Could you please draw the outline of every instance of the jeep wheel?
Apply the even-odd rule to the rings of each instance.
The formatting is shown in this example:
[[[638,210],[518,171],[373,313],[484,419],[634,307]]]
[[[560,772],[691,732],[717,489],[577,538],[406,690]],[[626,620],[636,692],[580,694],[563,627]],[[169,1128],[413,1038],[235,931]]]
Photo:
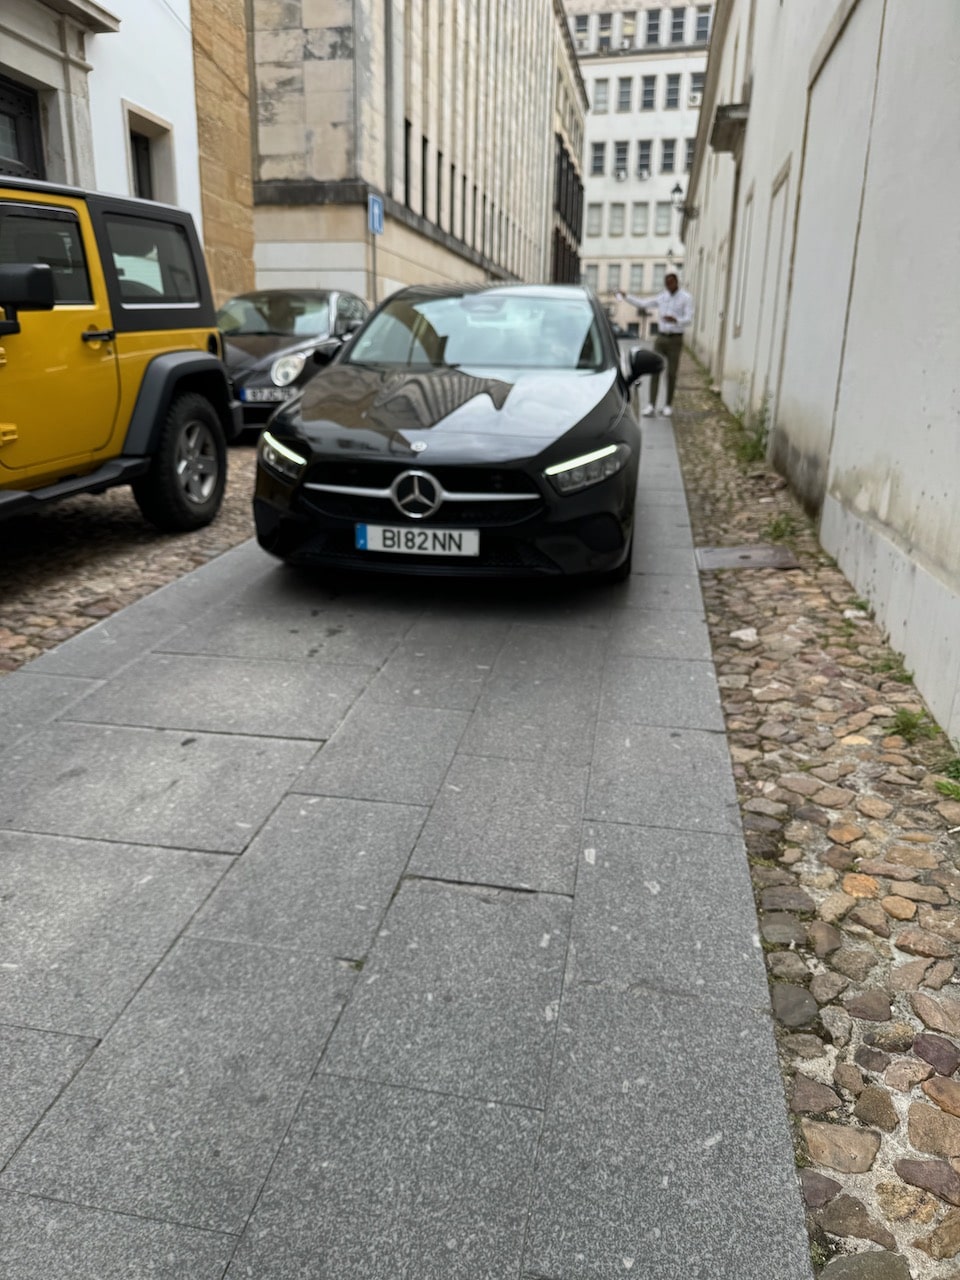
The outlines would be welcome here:
[[[186,393],[174,401],[161,432],[156,452],[148,472],[132,484],[134,496],[143,516],[163,532],[181,532],[195,530],[211,522],[221,506],[226,480],[226,449],[222,427],[217,413],[206,398],[196,393]]]

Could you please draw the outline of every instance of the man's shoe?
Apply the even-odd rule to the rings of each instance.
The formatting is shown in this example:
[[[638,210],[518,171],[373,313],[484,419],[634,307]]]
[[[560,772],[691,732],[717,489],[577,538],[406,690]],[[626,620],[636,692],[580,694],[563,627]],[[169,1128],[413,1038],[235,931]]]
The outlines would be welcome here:
[[[672,407],[668,404],[664,406],[662,412],[663,416],[668,416],[668,417],[672,415]]]
[[[653,416],[655,412],[654,406],[652,404],[648,404],[648,405],[643,411],[643,416]]]

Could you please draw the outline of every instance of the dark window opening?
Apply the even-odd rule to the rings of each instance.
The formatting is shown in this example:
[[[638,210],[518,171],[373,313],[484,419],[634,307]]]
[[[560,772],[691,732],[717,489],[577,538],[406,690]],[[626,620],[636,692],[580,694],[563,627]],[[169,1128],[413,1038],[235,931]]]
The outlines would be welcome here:
[[[151,149],[150,140],[147,136],[132,130],[130,136],[133,167],[134,193],[137,197],[154,200],[154,190],[151,157]]]
[[[21,177],[43,178],[45,173],[40,122],[39,100],[36,93],[0,76],[0,174]]]

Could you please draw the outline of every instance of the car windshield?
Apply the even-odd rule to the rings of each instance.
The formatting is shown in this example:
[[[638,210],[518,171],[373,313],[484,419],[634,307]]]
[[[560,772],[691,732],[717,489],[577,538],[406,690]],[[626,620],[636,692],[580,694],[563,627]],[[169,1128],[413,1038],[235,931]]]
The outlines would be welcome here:
[[[606,364],[602,344],[592,308],[586,298],[488,292],[454,297],[419,298],[400,295],[387,303],[365,328],[346,357],[348,363],[417,368],[471,368],[484,367],[565,370],[599,370]]]
[[[225,303],[218,312],[218,326],[225,335],[264,335],[293,337],[326,335],[329,331],[329,296],[324,293],[310,293],[291,291],[261,291],[237,296]]]

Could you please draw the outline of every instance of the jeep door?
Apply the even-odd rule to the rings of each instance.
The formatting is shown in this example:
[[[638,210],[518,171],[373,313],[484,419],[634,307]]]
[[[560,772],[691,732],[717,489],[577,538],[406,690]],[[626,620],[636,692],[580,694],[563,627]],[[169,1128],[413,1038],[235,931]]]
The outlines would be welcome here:
[[[14,199],[0,197],[0,264],[48,264],[53,272],[56,302],[53,310],[19,313],[20,332],[0,337],[0,485],[28,488],[98,461],[97,454],[110,444],[119,405],[119,374],[108,298],[88,213],[82,201],[37,194]]]

